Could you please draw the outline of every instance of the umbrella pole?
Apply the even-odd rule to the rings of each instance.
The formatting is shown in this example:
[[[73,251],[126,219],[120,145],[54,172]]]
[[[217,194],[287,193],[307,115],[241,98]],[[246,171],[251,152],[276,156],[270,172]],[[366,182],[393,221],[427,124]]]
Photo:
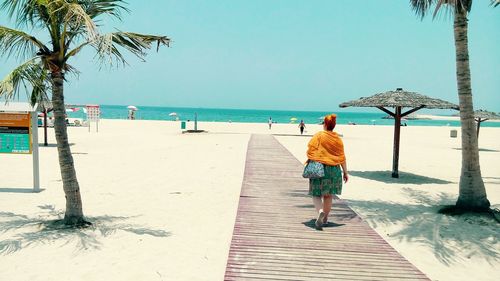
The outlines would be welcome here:
[[[45,107],[43,112],[44,114],[44,146],[48,146],[47,133],[47,110]]]
[[[395,123],[394,135],[393,162],[392,177],[395,178],[399,178],[398,170],[399,152],[400,137],[401,115],[401,107],[399,106],[395,108],[395,113],[394,117]]]
[[[481,118],[477,118],[479,119],[476,119],[477,123],[477,138],[479,137],[480,125],[482,121]]]
[[[197,113],[195,113],[195,117],[194,130],[197,131]]]

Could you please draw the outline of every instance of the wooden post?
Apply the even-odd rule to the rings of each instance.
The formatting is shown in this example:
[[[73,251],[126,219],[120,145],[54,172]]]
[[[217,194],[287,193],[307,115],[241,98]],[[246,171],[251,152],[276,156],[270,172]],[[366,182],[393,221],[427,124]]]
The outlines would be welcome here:
[[[425,104],[420,106],[412,109],[402,114],[402,106],[396,106],[394,113],[381,106],[377,106],[377,108],[388,114],[394,118],[395,122],[394,135],[393,158],[393,165],[392,178],[399,178],[398,168],[399,156],[400,133],[401,121],[402,117],[406,116],[412,113],[425,107]]]
[[[44,112],[44,146],[48,146],[47,127],[47,119],[48,121],[47,114],[47,110],[44,106],[43,114]]]
[[[29,113],[31,120],[31,129],[30,127],[31,135],[32,149],[33,171],[33,192],[40,192],[40,186],[39,165],[39,161],[38,128],[38,118],[36,110],[33,111]]]
[[[395,117],[394,115],[395,124],[394,137],[393,164],[392,177],[395,178],[399,178],[398,170],[399,152],[400,137],[401,115],[401,106],[397,106],[395,109]]]
[[[197,113],[195,113],[194,129],[196,132],[197,130]]]
[[[479,137],[480,125],[482,121],[481,118],[478,118],[476,119],[477,123],[477,137]]]

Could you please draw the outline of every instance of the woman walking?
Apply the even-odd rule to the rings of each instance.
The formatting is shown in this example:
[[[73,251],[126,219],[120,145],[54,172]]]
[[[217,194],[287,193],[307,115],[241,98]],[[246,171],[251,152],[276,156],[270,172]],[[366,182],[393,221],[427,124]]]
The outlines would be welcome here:
[[[340,195],[342,191],[342,180],[347,183],[348,179],[348,174],[346,160],[343,143],[340,137],[333,130],[336,124],[336,115],[332,114],[324,117],[323,131],[316,133],[309,142],[307,153],[308,161],[312,160],[324,164],[325,176],[321,178],[309,180],[309,195],[312,196],[314,205],[317,212],[317,219],[315,224],[317,230],[322,230],[322,226],[328,222],[328,216],[331,210],[332,204],[332,199],[333,195]]]

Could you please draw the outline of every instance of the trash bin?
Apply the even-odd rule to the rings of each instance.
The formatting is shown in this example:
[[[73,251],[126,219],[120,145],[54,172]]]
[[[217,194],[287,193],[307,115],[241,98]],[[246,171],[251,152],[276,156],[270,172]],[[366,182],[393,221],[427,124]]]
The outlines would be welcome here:
[[[457,130],[450,130],[450,137],[452,138],[456,138],[457,136]]]
[[[181,121],[181,129],[186,129],[186,122],[185,121]]]

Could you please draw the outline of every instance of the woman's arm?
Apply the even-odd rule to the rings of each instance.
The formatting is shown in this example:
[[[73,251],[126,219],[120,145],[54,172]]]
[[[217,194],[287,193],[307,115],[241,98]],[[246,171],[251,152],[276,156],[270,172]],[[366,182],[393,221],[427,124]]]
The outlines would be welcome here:
[[[349,178],[348,173],[346,161],[344,161],[341,165],[343,173],[343,179],[345,183],[347,182]]]

